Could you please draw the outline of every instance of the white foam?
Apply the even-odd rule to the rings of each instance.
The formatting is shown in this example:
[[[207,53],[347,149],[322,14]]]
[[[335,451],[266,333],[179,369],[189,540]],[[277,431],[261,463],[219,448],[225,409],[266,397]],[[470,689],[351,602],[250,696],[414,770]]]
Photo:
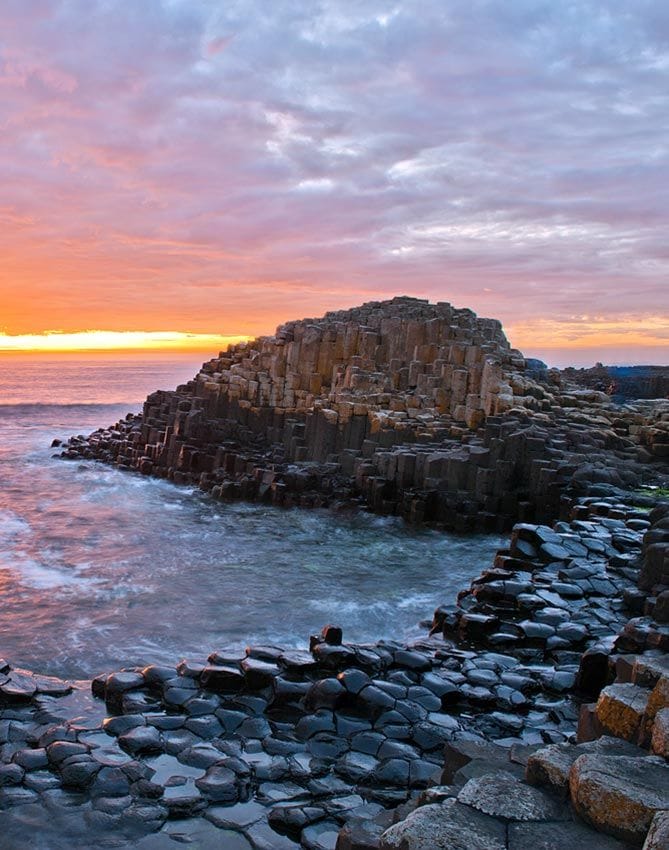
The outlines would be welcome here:
[[[30,525],[23,519],[11,511],[7,510],[0,510],[0,538],[4,537],[10,539],[17,537],[19,535],[30,532]]]

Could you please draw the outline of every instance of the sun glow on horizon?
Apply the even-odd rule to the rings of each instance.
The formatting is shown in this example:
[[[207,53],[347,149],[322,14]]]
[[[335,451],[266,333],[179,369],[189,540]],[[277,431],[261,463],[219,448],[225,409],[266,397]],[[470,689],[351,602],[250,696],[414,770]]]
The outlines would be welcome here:
[[[225,349],[228,345],[247,340],[248,336],[236,335],[199,334],[174,331],[124,331],[89,330],[74,332],[48,331],[37,334],[12,335],[0,332],[0,354],[24,353],[28,354],[39,353],[106,352],[206,352],[215,352]]]

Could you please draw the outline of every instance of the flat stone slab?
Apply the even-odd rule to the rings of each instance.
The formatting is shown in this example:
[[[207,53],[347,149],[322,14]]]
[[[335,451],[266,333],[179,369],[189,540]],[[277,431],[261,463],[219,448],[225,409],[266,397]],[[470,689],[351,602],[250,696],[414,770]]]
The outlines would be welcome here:
[[[614,838],[597,832],[583,825],[576,823],[562,822],[564,823],[513,823],[509,825],[508,840],[508,850],[565,850],[565,848],[587,848],[587,850],[628,850],[628,846]]]
[[[467,806],[462,805],[455,800],[449,799],[443,803],[423,806],[415,810],[403,821],[391,827],[382,834],[379,846],[380,850],[506,850],[506,828],[503,823],[473,810]]]
[[[547,788],[555,793],[565,797],[569,795],[569,773],[574,762],[582,755],[589,753],[599,753],[603,755],[641,757],[647,755],[644,750],[628,742],[609,736],[604,736],[594,741],[576,745],[565,743],[550,745],[531,753],[527,761],[525,777],[530,784]]]
[[[564,812],[566,807],[560,804],[553,798],[538,789],[520,782],[510,772],[498,771],[468,781],[457,797],[458,802],[469,806],[488,815],[510,821],[551,821],[570,816]]]
[[[657,757],[636,758],[607,756],[591,754],[579,757],[571,768],[570,777],[570,788],[572,803],[581,817],[599,830],[622,840],[640,845],[645,838],[654,816],[658,811],[669,809],[669,764]]]

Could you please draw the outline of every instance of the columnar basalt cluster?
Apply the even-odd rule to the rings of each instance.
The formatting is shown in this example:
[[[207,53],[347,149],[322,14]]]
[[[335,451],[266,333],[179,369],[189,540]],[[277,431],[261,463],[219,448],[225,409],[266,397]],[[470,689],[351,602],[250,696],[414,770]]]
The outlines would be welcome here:
[[[618,406],[598,390],[562,386],[559,375],[511,350],[498,321],[478,318],[471,311],[409,298],[398,298],[281,326],[274,336],[239,344],[204,364],[194,380],[174,390],[150,394],[141,413],[82,439],[73,438],[64,449],[63,456],[94,458],[182,483],[194,484],[217,498],[245,498],[281,505],[315,506],[363,501],[376,512],[398,514],[413,522],[429,522],[457,530],[502,528],[517,520],[548,521],[559,514],[560,499],[567,488],[601,484],[628,487],[669,473],[669,402]]]

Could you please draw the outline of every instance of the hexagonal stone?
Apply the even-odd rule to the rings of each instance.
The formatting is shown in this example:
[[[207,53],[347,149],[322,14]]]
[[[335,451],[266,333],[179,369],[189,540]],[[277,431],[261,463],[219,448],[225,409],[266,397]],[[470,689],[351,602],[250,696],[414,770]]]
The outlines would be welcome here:
[[[368,674],[359,669],[350,669],[338,674],[338,680],[350,694],[358,694],[365,686],[370,684],[371,680]]]
[[[89,786],[101,768],[99,764],[88,758],[85,760],[63,764],[60,766],[60,775],[63,786],[76,789],[84,789]]]
[[[506,850],[506,826],[495,819],[479,813],[450,798],[441,804],[431,804],[417,808],[403,821],[391,827],[382,834],[379,845],[380,850]]]
[[[35,679],[31,675],[19,673],[15,671],[11,671],[10,675],[0,686],[0,693],[9,701],[21,702],[30,700],[37,693],[37,684]]]
[[[603,689],[597,702],[596,711],[597,718],[607,732],[615,736],[633,742],[638,740],[650,695],[648,690],[629,683],[609,685]]]
[[[616,757],[591,754],[580,756],[573,765],[570,772],[570,788],[572,803],[581,817],[603,832],[631,843],[642,844],[656,811],[669,809],[669,766],[664,760],[654,756],[644,758]]]
[[[512,821],[541,821],[556,820],[565,816],[564,807],[548,795],[531,786],[521,783],[511,774],[504,771],[499,771],[479,777],[470,779],[458,795],[458,802],[468,805],[486,814]]]
[[[308,710],[312,710],[322,708],[334,708],[343,695],[347,692],[344,684],[336,678],[326,678],[313,683],[306,695],[305,700],[305,706]]]
[[[122,671],[114,673],[107,677],[105,684],[105,689],[106,693],[120,693],[135,689],[145,687],[146,681],[142,673],[131,671]]]
[[[565,743],[555,744],[539,749],[528,757],[526,768],[526,778],[529,784],[543,786],[565,798],[569,792],[569,773],[575,760],[586,753],[597,753],[614,756],[646,756],[645,751],[625,741],[608,736],[604,736],[595,741],[577,745]]]
[[[237,780],[236,774],[231,770],[222,766],[213,765],[206,772],[204,776],[195,780],[195,785],[208,799],[219,802],[232,802],[236,801],[238,797]]]
[[[159,730],[152,726],[141,726],[130,730],[122,735],[118,739],[119,745],[124,749],[132,754],[158,752],[163,749],[163,743]]]
[[[233,693],[241,690],[245,682],[243,673],[237,667],[221,665],[207,665],[203,670],[200,676],[200,683],[209,690],[222,693]]]
[[[349,752],[337,760],[335,767],[335,771],[339,774],[355,782],[359,782],[365,780],[372,774],[379,764],[377,760],[374,756],[365,753],[357,752]]]
[[[17,764],[13,763],[0,765],[0,787],[19,785],[23,780],[25,772],[23,768]]]
[[[271,686],[275,678],[280,675],[280,668],[275,664],[248,657],[241,662],[241,666],[244,673],[246,684],[251,690],[261,690],[266,687]]]
[[[38,770],[46,767],[49,763],[46,751],[43,747],[36,749],[25,749],[15,752],[12,757],[12,761],[19,765],[27,771]]]
[[[400,667],[404,667],[415,672],[427,672],[431,670],[432,666],[431,660],[428,656],[416,651],[410,650],[399,650],[394,653],[394,664]]]
[[[89,750],[86,745],[74,742],[62,741],[57,741],[47,747],[46,750],[49,762],[56,765],[74,756],[87,754]]]

